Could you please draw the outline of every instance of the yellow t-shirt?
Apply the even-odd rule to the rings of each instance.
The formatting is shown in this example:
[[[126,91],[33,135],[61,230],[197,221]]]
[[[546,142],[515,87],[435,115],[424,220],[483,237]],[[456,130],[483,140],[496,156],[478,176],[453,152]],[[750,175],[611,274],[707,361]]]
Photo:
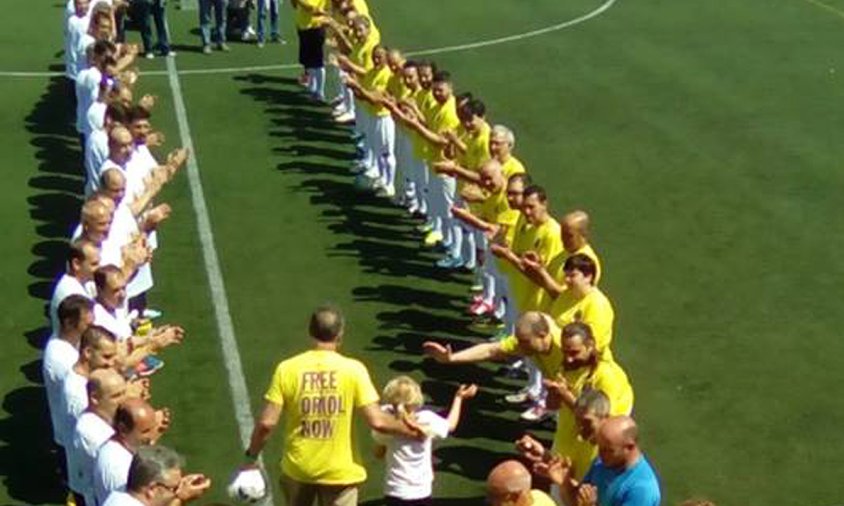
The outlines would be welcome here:
[[[377,91],[382,93],[386,91],[389,81],[392,76],[392,72],[389,66],[385,64],[380,68],[370,68],[361,80],[361,84],[368,92]],[[379,104],[377,105],[365,102],[365,107],[376,116],[388,116],[391,112],[384,106]]]
[[[516,231],[513,241],[512,249],[514,253],[520,256],[529,251],[537,252],[545,266],[563,250],[560,224],[553,218],[549,216],[545,223],[535,226],[522,221],[521,229]],[[516,303],[516,309],[521,313],[528,311],[541,309],[542,294],[544,290],[522,273],[511,267],[509,271],[513,274],[509,277],[513,297]]]
[[[598,352],[606,359],[611,360],[613,355],[610,347],[613,335],[614,311],[610,301],[602,291],[595,286],[583,299],[578,299],[567,290],[562,293],[542,310],[552,317],[561,328],[575,321],[580,321],[589,325],[593,332]]]
[[[588,244],[584,246],[572,253],[563,250],[547,265],[546,269],[551,277],[560,284],[564,284],[564,266],[567,259],[576,254],[584,254],[594,261],[596,268],[596,272],[594,281],[594,285],[597,286],[601,278],[602,270],[600,261],[594,249]],[[553,303],[553,300],[547,292],[543,291],[541,304],[540,307],[547,308]]]
[[[563,358],[561,329],[551,322],[551,329],[550,336],[551,342],[549,350],[545,353],[528,355],[535,363],[545,378],[551,379],[555,379],[562,368]],[[499,344],[501,351],[509,355],[523,355],[518,346],[518,340],[515,335],[511,335],[503,339]]]
[[[367,478],[366,470],[353,459],[352,422],[354,409],[378,402],[379,396],[364,365],[358,361],[332,351],[310,350],[281,362],[277,367],[265,396],[265,400],[282,406],[284,455],[281,461],[281,471],[298,482],[339,485],[361,483]]]
[[[297,0],[295,22],[297,29],[302,30],[312,29],[321,26],[321,22],[317,18],[318,14],[316,15],[302,7],[307,6],[324,13],[328,11],[330,0]]]
[[[411,96],[412,92],[404,83],[404,81],[400,71],[399,73],[392,73],[387,86],[387,93],[398,100],[404,100]]]
[[[617,363],[611,360],[601,359],[594,368],[584,367],[570,371],[563,370],[562,375],[566,380],[573,394],[579,396],[587,387],[601,391],[610,399],[610,416],[628,415],[632,412],[634,399],[633,389],[625,372]],[[575,478],[579,480],[585,475],[592,460],[597,453],[597,449],[590,443],[581,439],[578,434],[573,410],[564,405],[559,411],[552,451],[572,458],[575,470]]]
[[[464,153],[460,153],[456,160],[458,164],[467,169],[479,172],[482,165],[490,159],[489,151],[488,147],[491,128],[488,123],[483,122],[477,130],[473,132],[468,131],[461,123],[456,129],[458,138],[465,144],[467,149]],[[467,182],[463,178],[458,178],[457,185],[457,191],[459,192],[466,186]],[[476,205],[469,205],[470,209],[476,209]]]
[[[502,187],[501,191],[497,193],[491,194],[482,202],[476,203],[473,211],[478,217],[487,222],[506,227],[505,236],[505,241],[507,245],[512,244],[513,239],[520,214],[518,210],[511,209],[507,200],[506,188]]]
[[[422,119],[427,123],[433,108],[436,102],[430,89],[422,88],[414,97],[416,105],[422,114]],[[429,149],[429,144],[426,139],[419,134],[414,129],[414,133],[411,138],[411,142],[413,147],[413,155],[418,159],[423,160],[427,159],[427,153]]]
[[[368,37],[363,41],[354,40],[349,54],[349,58],[352,62],[368,71],[373,68],[372,53],[374,49],[380,42],[380,33],[372,23]]]
[[[452,96],[445,102],[441,104],[435,101],[433,107],[430,108],[426,123],[429,129],[435,133],[441,135],[447,131],[455,130],[460,124],[456,108],[456,98]],[[426,152],[430,161],[436,161],[445,159],[441,149],[437,146],[429,145],[429,149]]]
[[[542,491],[534,489],[530,491],[531,501],[531,506],[556,506],[556,504],[552,498],[549,495]]]
[[[510,177],[516,174],[526,173],[526,170],[524,166],[516,157],[511,155],[507,161],[502,164],[502,173],[505,179],[505,180],[509,180]]]

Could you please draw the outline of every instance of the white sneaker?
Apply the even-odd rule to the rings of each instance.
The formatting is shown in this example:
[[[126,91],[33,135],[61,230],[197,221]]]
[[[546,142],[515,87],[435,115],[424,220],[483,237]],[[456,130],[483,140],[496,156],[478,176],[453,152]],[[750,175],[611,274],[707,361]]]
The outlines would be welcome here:
[[[552,412],[540,404],[534,404],[520,415],[520,419],[530,422],[539,422],[551,416]]]
[[[339,115],[334,118],[337,123],[344,124],[350,124],[355,122],[355,115],[349,112],[344,112],[343,114]]]
[[[387,186],[382,183],[381,186],[376,193],[376,196],[380,197],[391,198],[395,197],[395,189],[391,186]]]
[[[505,401],[510,404],[523,404],[529,401],[530,397],[528,392],[528,388],[524,388],[517,392],[513,394],[509,394],[504,397]]]

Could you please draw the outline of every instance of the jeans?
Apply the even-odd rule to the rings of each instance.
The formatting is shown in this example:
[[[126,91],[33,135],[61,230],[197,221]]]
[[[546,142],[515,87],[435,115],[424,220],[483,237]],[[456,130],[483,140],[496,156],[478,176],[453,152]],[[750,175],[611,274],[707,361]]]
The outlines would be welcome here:
[[[169,32],[166,20],[166,0],[136,0],[133,4],[134,12],[136,16],[143,43],[144,53],[152,53],[156,47],[152,43],[152,27],[150,23],[150,17],[152,17],[158,38],[157,49],[166,55],[170,50]]]
[[[227,0],[199,0],[199,9],[201,37],[203,46],[210,45],[212,42],[220,44],[225,42],[227,8]],[[212,32],[211,27],[211,11],[213,7],[214,13],[214,18],[215,26]]]
[[[257,37],[258,41],[263,42],[265,38],[264,22],[267,11],[269,11],[270,37],[278,37],[280,36],[278,24],[279,12],[279,0],[257,0]]]

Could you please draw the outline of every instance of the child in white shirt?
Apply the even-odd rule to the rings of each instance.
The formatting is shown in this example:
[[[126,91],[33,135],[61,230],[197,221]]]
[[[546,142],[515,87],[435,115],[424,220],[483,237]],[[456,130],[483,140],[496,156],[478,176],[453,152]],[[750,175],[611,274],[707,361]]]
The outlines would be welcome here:
[[[384,492],[387,506],[425,506],[431,504],[433,476],[432,451],[432,443],[434,439],[443,439],[455,430],[460,418],[463,399],[473,398],[477,392],[477,385],[460,385],[454,397],[446,419],[429,410],[421,409],[424,401],[421,388],[413,379],[407,376],[399,376],[390,381],[385,387],[382,395],[383,409],[399,417],[409,417],[427,433],[428,437],[422,441],[372,432],[377,444],[376,453],[384,456],[386,465]]]

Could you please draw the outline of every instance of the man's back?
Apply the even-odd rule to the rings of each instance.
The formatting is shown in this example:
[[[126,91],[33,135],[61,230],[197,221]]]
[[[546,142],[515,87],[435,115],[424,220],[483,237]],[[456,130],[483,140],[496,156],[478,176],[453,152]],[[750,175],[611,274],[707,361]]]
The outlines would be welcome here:
[[[354,409],[377,402],[379,397],[363,364],[333,351],[311,350],[281,362],[277,367],[264,399],[282,406],[284,441],[284,456],[281,463],[283,473],[299,482],[343,485],[359,483],[366,479],[366,469],[354,462],[352,450],[352,418]]]

